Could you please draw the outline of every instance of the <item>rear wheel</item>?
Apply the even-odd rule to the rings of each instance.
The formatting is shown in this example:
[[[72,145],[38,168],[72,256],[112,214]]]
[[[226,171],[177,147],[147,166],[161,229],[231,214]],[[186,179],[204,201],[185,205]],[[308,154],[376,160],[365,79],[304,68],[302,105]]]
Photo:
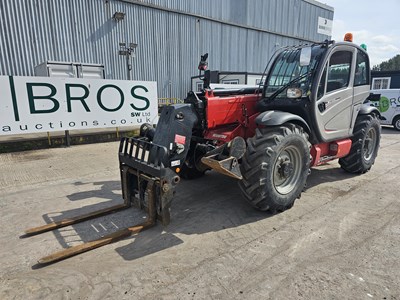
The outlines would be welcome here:
[[[310,155],[308,137],[301,127],[293,124],[287,124],[277,127],[257,129],[256,135],[248,140],[248,145],[247,150],[242,159],[241,170],[244,179],[238,183],[246,200],[258,210],[275,212],[282,211],[292,207],[296,198],[299,198],[304,187],[309,173]]]
[[[396,116],[393,121],[393,123],[392,123],[395,129],[399,131],[400,131],[400,116]]]
[[[364,173],[370,170],[375,161],[379,149],[381,128],[377,116],[373,115],[362,115],[357,118],[354,129],[354,134],[352,138],[352,146],[350,152],[346,157],[339,159],[339,163],[344,170],[350,173]]]

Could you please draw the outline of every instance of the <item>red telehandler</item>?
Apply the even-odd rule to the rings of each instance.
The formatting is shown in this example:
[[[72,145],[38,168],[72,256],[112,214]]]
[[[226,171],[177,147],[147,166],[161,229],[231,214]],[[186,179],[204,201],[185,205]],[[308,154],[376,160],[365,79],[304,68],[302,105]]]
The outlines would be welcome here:
[[[207,55],[202,56],[199,66],[200,71],[204,76],[204,90],[200,92],[189,92],[183,104],[170,105],[163,108],[156,128],[148,124],[142,124],[139,138],[122,138],[119,149],[119,155],[122,189],[124,200],[123,204],[89,214],[27,230],[25,235],[32,235],[69,225],[134,205],[147,211],[148,217],[144,223],[117,232],[97,240],[63,250],[41,259],[38,263],[50,263],[109,243],[154,225],[158,218],[165,226],[170,222],[170,209],[176,186],[181,178],[192,179],[202,176],[210,169],[237,179],[244,198],[256,209],[276,213],[291,208],[304,189],[311,168],[338,158],[340,166],[347,172],[361,174],[370,170],[376,158],[380,141],[380,112],[368,103],[369,99],[373,100],[377,97],[370,93],[370,68],[368,55],[364,49],[350,42],[326,41],[322,43],[282,48],[275,53],[266,69],[264,79],[260,86],[238,89],[210,89],[208,72],[202,73],[207,67]]]

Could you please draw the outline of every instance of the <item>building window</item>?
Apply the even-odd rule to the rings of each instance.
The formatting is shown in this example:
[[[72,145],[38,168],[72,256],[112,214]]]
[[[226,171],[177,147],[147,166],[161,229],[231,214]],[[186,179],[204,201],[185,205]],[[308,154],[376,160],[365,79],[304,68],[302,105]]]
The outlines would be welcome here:
[[[239,84],[239,79],[230,79],[226,80],[222,80],[222,83],[225,84]]]
[[[372,89],[376,89],[374,90],[381,89],[388,89],[390,88],[390,84],[391,78],[389,77],[384,77],[380,78],[373,78],[372,87]]]
[[[196,90],[197,92],[201,92],[203,89],[203,85],[204,87],[203,82],[203,81],[199,82],[196,82]]]
[[[260,78],[261,79],[256,79],[256,85],[264,85],[264,81]]]

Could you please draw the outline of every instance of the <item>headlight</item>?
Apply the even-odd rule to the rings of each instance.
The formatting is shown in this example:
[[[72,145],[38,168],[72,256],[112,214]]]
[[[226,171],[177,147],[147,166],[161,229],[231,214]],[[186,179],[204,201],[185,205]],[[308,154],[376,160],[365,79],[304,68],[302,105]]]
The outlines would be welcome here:
[[[302,90],[298,88],[288,88],[287,91],[287,97],[290,98],[294,99],[295,98],[300,98],[302,95]]]

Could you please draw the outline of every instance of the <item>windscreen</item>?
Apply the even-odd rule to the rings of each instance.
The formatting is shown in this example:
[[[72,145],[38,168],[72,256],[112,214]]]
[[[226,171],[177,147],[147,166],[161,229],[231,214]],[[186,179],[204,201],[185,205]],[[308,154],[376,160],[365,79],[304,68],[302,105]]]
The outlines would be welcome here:
[[[311,58],[309,65],[305,66],[300,66],[300,58],[301,48],[293,48],[284,50],[278,55],[270,72],[264,92],[266,97],[269,97],[284,86],[301,88],[303,97],[308,95],[313,74],[321,55],[323,50],[320,44],[316,46],[312,47]],[[276,95],[276,98],[286,98],[286,88]]]

